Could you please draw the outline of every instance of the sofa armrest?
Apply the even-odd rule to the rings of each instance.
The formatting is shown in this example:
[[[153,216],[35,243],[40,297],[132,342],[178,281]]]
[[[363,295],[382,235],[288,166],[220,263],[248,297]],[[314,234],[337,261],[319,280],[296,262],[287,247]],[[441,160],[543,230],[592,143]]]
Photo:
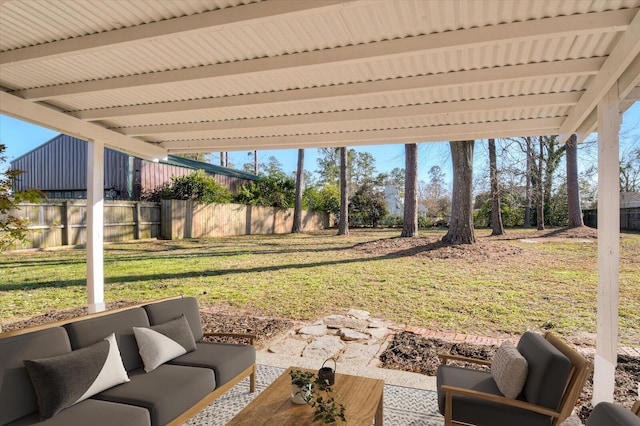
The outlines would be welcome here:
[[[450,361],[457,361],[473,363],[487,366],[491,366],[491,361],[471,358],[458,355],[448,354],[437,354],[441,361],[444,366]]]
[[[445,393],[445,426],[452,424],[452,405],[453,395],[461,395],[485,400],[530,411],[555,418],[560,417],[560,412],[541,406],[533,404],[520,400],[507,398],[503,396],[481,392],[474,390],[467,389],[446,385],[444,385],[439,389]]]
[[[257,335],[250,333],[244,333],[224,332],[204,332],[202,337],[230,337],[243,338],[248,339],[251,345],[255,345],[255,342],[257,338]]]

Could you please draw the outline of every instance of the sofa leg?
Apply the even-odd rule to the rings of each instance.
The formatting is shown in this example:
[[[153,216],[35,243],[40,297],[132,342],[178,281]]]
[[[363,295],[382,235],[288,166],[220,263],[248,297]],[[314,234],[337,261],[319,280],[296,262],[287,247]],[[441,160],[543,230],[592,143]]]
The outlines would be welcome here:
[[[254,364],[253,372],[250,375],[250,393],[254,393],[256,390],[256,369]]]

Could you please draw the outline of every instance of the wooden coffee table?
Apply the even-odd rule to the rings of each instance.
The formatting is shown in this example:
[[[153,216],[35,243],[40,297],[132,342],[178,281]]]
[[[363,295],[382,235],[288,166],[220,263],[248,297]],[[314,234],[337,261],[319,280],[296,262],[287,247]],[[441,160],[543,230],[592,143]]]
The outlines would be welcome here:
[[[314,410],[311,406],[294,404],[290,399],[291,391],[290,371],[303,368],[290,367],[231,420],[227,425],[275,425],[279,426],[292,425],[319,425],[323,422],[313,422],[313,416]],[[380,380],[337,373],[333,388],[337,401],[345,406],[346,424],[370,426],[374,420],[376,426],[383,425],[383,397],[384,381]]]

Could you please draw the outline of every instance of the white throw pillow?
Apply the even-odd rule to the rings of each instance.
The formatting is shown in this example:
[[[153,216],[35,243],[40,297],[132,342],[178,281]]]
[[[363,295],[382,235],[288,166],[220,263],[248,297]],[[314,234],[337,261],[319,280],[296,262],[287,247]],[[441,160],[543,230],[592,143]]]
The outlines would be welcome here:
[[[491,374],[499,389],[505,397],[512,399],[516,399],[521,392],[525,384],[528,372],[528,365],[527,361],[510,341],[505,341],[499,348],[494,357],[491,367]]]
[[[138,345],[140,355],[143,361],[145,371],[148,372],[152,371],[162,364],[186,353],[196,349],[196,345],[193,334],[185,317],[182,316],[178,318],[149,328],[145,327],[133,327],[134,334]]]

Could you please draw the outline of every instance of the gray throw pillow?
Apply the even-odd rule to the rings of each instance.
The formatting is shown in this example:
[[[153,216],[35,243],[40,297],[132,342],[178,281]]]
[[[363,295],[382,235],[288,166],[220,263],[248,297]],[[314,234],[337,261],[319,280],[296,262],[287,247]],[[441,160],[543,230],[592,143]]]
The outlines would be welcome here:
[[[115,335],[111,335],[105,339],[90,346],[60,355],[48,358],[23,361],[32,383],[37,397],[40,414],[43,419],[50,418],[60,411],[84,400],[104,390],[125,382],[130,381],[122,362]]]
[[[183,315],[178,318],[165,323],[149,327],[133,327],[133,331],[138,345],[140,355],[143,361],[145,371],[148,372],[152,371],[162,364],[184,354],[195,350],[196,346],[193,334],[185,317]]]
[[[506,341],[498,348],[491,365],[491,374],[499,389],[506,398],[515,399],[521,392],[525,384],[528,372],[528,365],[527,361],[510,341]]]

